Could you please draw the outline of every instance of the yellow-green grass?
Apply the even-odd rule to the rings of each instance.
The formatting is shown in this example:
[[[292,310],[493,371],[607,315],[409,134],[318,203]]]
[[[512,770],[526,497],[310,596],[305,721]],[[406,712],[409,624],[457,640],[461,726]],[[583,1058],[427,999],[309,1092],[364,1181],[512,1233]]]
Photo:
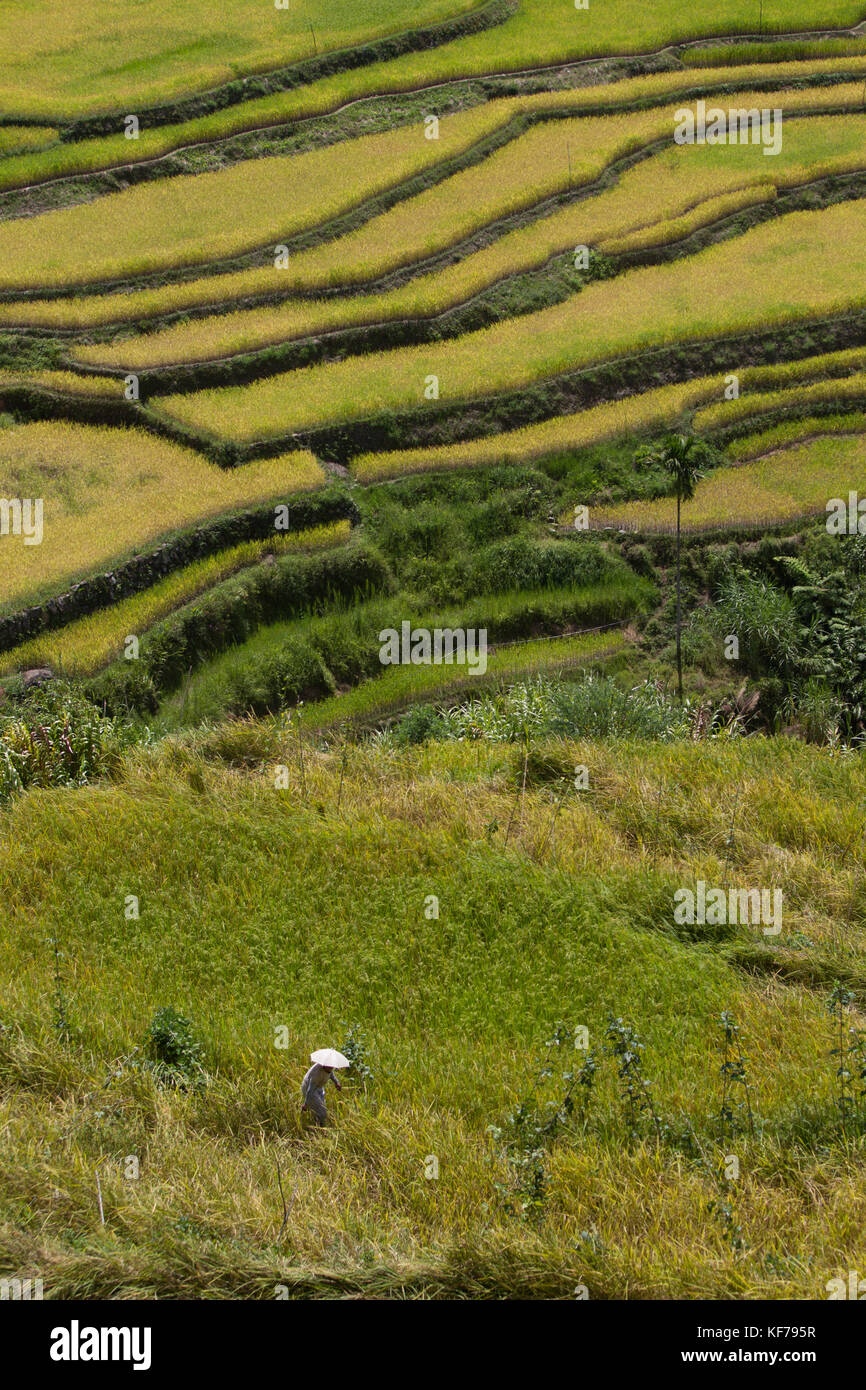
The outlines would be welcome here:
[[[5,57],[0,89],[0,109],[35,116],[55,116],[66,119],[127,107],[131,110],[211,88],[236,78],[292,63],[326,51],[354,46],[377,36],[409,30],[477,8],[477,0],[423,0],[410,6],[405,0],[366,0],[361,7],[348,0],[294,0],[288,8],[245,0],[221,0],[217,26],[210,0],[137,0],[119,25],[115,0],[78,0],[67,8],[58,8],[49,0],[28,0],[27,5],[6,4],[0,12],[0,47]]]
[[[0,127],[0,160],[16,155],[30,153],[44,149],[57,140],[59,132],[54,128],[42,126],[6,125]]]
[[[633,395],[570,415],[554,417],[537,424],[487,437],[442,446],[357,455],[351,468],[358,481],[367,484],[411,473],[488,466],[503,463],[521,463],[663,426],[671,427],[697,405],[718,397],[724,388],[724,379],[719,375],[676,384]]]
[[[322,729],[339,722],[377,719],[409,705],[418,699],[443,698],[479,690],[492,682],[566,670],[612,655],[623,647],[627,639],[620,633],[608,631],[510,644],[489,649],[486,673],[482,675],[458,674],[453,667],[433,666],[394,666],[383,675],[365,681],[350,691],[303,707],[300,716],[301,726],[306,729]]]
[[[309,453],[297,452],[248,464],[235,470],[221,470],[193,451],[140,430],[89,426],[54,421],[23,424],[0,432],[0,472],[5,496],[43,500],[43,543],[25,546],[23,536],[10,534],[0,538],[0,605],[22,607],[32,595],[59,588],[97,570],[103,570],[135,548],[146,546],[176,529],[248,505],[277,501],[293,492],[319,487],[325,479],[322,468]]]
[[[866,434],[814,438],[748,463],[715,468],[699,481],[694,498],[682,503],[682,526],[687,532],[738,525],[773,525],[824,513],[830,498],[847,498],[850,489],[862,491],[866,488]],[[591,527],[613,526],[631,530],[668,531],[676,528],[676,502],[673,497],[644,501],[632,501],[615,506],[590,508]]]
[[[394,350],[281,374],[255,384],[160,398],[153,411],[203,433],[245,444],[307,428],[424,407],[431,376],[438,378],[439,402],[458,404],[496,391],[524,387],[552,375],[672,343],[710,339],[746,330],[769,329],[852,310],[866,303],[866,201],[860,200],[817,211],[791,214],[682,261],[634,270],[609,281],[594,283],[562,304],[442,343]]]
[[[122,398],[125,390],[124,382],[116,378],[92,375],[87,376],[64,370],[21,371],[0,369],[0,401],[4,387],[8,389],[24,387],[31,387],[61,395],[76,396]]]
[[[866,412],[849,412],[843,414],[825,415],[785,421],[768,429],[732,441],[727,444],[725,452],[730,459],[740,462],[746,461],[763,456],[778,448],[820,435],[866,434]]]
[[[862,38],[837,38],[818,40],[781,40],[765,42],[745,42],[712,46],[697,46],[685,49],[679,55],[680,61],[687,67],[729,67],[733,65],[785,61],[807,61],[838,57],[866,56],[866,41]]]
[[[511,187],[502,189],[489,176],[489,168],[511,169],[507,177],[514,182],[513,156],[507,147],[477,169],[466,171],[379,217],[349,235],[292,256],[287,268],[277,269],[273,263],[171,285],[125,293],[0,304],[0,324],[83,329],[130,319],[140,320],[203,305],[231,303],[246,296],[284,293],[361,280],[450,244],[467,218],[466,226],[482,225],[517,196]],[[600,241],[659,220],[684,214],[702,199],[757,181],[771,193],[774,183],[780,186],[860,167],[862,160],[862,123],[855,117],[848,125],[842,117],[816,118],[814,131],[808,121],[789,121],[782,153],[768,164],[760,146],[673,146],[653,166],[660,185],[643,169],[632,170],[617,187],[577,208],[571,207],[501,239],[494,247],[467,259],[460,292],[477,283],[482,265],[493,278],[537,264],[572,244],[572,238]],[[574,127],[584,133],[581,142],[565,140],[552,176],[567,184],[570,159],[572,176],[594,177],[606,163],[653,139],[671,133],[675,106],[627,115],[584,119]],[[804,113],[827,105],[826,89],[805,89],[777,94],[760,92],[738,93],[737,102],[760,106],[784,99],[786,113]],[[502,125],[519,109],[541,101],[554,112],[571,92],[493,102],[483,110],[499,109]],[[833,89],[833,105],[862,108],[862,83]],[[519,173],[540,188],[550,185],[551,172]],[[711,209],[695,215],[695,226],[720,214]],[[689,158],[689,190],[684,189],[681,158]],[[684,233],[677,228],[659,233],[661,241]],[[599,159],[594,148],[597,144],[607,157]],[[532,139],[545,140],[543,130]]]
[[[427,139],[423,122],[294,155],[245,160],[220,170],[153,181],[82,204],[0,224],[0,290],[60,288],[176,267],[193,266],[261,247],[275,277],[273,246],[287,238],[345,212],[359,202],[468,149],[503,123],[502,103],[493,102],[441,119],[438,140]]]
[[[860,841],[866,782],[865,761],[784,738],[677,744],[566,741],[555,749],[566,765],[588,767],[589,788],[562,807],[552,845],[550,789],[528,790],[506,848],[503,839],[515,804],[514,750],[488,743],[428,745],[386,755],[365,747],[323,755],[306,743],[303,784],[295,732],[242,723],[140,753],[117,784],[25,794],[0,819],[4,1092],[0,1130],[0,1250],[6,1272],[42,1273],[47,1297],[274,1298],[277,1284],[299,1293],[348,1296],[572,1298],[579,1283],[595,1298],[825,1299],[827,1280],[863,1267],[864,1169],[859,1141],[832,1142],[834,1043],[825,992],[805,983],[863,955]],[[732,1210],[744,1242],[735,1249],[717,1211],[718,1189],[706,1168],[674,1143],[628,1142],[612,1062],[602,1057],[586,1126],[564,1134],[551,1153],[547,1201],[531,1222],[507,1213],[497,1188],[510,1174],[488,1131],[529,1094],[555,1020],[586,1026],[599,1051],[608,1010],[637,1027],[656,1107],[679,1128],[686,1113],[713,1168],[719,1154],[719,1021],[723,1009],[739,1022],[761,1137],[737,1136],[741,1168]],[[783,934],[768,947],[775,970],[753,976],[720,950],[675,938],[671,925],[675,889],[727,880],[784,887]],[[191,1018],[211,1080],[202,1095],[160,1090],[145,1071],[117,1066],[142,1039],[156,1010],[169,1003]],[[303,1130],[297,1092],[315,1039],[342,1043],[348,1019],[362,1030],[373,1075],[365,1091],[353,1073],[328,1102],[336,1125],[324,1135]],[[52,959],[43,939],[56,924],[75,1042],[61,1043],[52,1024]],[[253,775],[220,766],[222,749],[263,760]],[[282,1211],[274,1162],[293,1201],[280,1245]],[[735,945],[758,954],[761,932],[741,928]],[[143,1157],[138,1182],[123,1176],[127,1153]],[[139,898],[140,920],[124,920],[125,894]],[[439,1156],[439,1182],[424,1180],[424,1159]],[[289,790],[275,791],[275,766],[290,768]],[[99,1164],[105,1224],[101,1225],[93,1174]],[[424,916],[430,893],[439,899],[439,918]],[[727,834],[738,789],[737,835]],[[289,1047],[273,1046],[281,1024]]]
[[[801,409],[811,404],[838,401],[841,407],[846,402],[862,402],[866,396],[866,372],[856,372],[847,377],[814,382],[776,391],[747,392],[732,400],[722,400],[697,411],[694,418],[695,428],[700,431],[724,429],[750,418],[789,408]]]
[[[276,535],[270,539],[248,541],[193,563],[159,581],[145,591],[75,621],[58,630],[43,633],[0,656],[0,675],[41,666],[50,666],[68,675],[90,675],[121,654],[128,635],[139,637],[157,621],[230,575],[259,561],[266,554],[280,555],[290,551],[318,550],[344,543],[352,530],[347,520],[301,531]]]
[[[385,293],[319,301],[290,301],[274,307],[215,314],[117,343],[75,347],[71,355],[79,362],[134,370],[180,362],[214,359],[259,349],[287,339],[403,317],[428,317],[454,306],[508,275],[542,266],[550,257],[584,243],[611,252],[674,240],[752,203],[774,197],[777,189],[866,166],[866,115],[795,120],[786,124],[784,147],[769,173],[761,146],[670,146],[625,173],[615,187],[511,233],[442,270]],[[571,146],[573,166],[589,170],[645,140],[652,130],[670,131],[669,112],[611,119],[556,122],[518,140],[486,162],[409,201],[345,237],[295,257],[286,275],[291,288],[308,289],[335,277],[362,280],[436,248],[435,235],[461,237],[520,197],[534,202],[544,179],[556,178],[558,171],[538,172],[535,161],[514,158],[522,148],[554,156],[562,183],[568,179],[563,156]],[[503,187],[508,171],[517,191]],[[585,150],[579,162],[575,147]]]

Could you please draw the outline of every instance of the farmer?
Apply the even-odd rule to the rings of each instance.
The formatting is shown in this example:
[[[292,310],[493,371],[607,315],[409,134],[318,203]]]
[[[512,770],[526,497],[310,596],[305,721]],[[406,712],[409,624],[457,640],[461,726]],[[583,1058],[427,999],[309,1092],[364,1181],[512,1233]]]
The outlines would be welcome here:
[[[301,1084],[303,1100],[302,1111],[310,1111],[318,1125],[325,1125],[328,1121],[324,1089],[326,1082],[330,1079],[339,1091],[343,1089],[334,1071],[350,1066],[348,1060],[336,1049],[328,1048],[316,1051],[311,1054],[312,1065],[306,1073]]]

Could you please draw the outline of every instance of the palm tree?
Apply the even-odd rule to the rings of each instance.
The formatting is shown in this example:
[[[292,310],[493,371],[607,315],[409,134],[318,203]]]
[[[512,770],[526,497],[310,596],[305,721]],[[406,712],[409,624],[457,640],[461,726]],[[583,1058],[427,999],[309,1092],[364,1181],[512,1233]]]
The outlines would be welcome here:
[[[670,434],[654,448],[642,452],[642,461],[651,462],[667,471],[673,479],[676,491],[677,507],[676,583],[677,589],[676,640],[678,686],[678,698],[682,703],[683,695],[681,641],[681,508],[682,502],[693,497],[697,483],[701,476],[700,465],[712,459],[712,451],[704,442],[692,436]]]

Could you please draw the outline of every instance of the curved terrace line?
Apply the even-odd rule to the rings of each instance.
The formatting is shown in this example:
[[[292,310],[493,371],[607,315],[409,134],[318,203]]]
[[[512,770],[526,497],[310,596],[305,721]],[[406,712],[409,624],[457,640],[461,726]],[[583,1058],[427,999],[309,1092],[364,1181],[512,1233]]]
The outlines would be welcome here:
[[[211,139],[180,144],[151,157],[79,170],[26,183],[9,185],[0,191],[0,220],[15,220],[91,201],[118,191],[116,181],[120,175],[133,185],[200,171],[182,163],[180,157],[198,152],[226,153],[220,167],[229,167],[250,158],[267,157],[269,150],[249,149],[244,143],[264,135],[283,141],[311,126],[321,126],[321,137],[299,148],[298,154],[354,139],[363,134],[398,129],[419,119],[415,110],[394,113],[357,131],[335,132],[332,118],[356,106],[403,98],[414,100],[432,90],[467,88],[466,99],[458,101],[447,114],[472,109],[498,96],[489,90],[493,83],[512,85],[515,78],[532,78],[533,70],[518,74],[501,74],[483,78],[462,78],[431,86],[356,98],[331,112],[291,120],[276,121]],[[760,78],[761,89],[767,92],[812,86],[837,85],[863,78],[863,69],[840,69],[833,73],[810,73],[808,60],[802,60],[802,74]],[[712,81],[685,86],[668,95],[672,101],[754,89],[757,76],[737,80],[730,76],[731,69],[716,69],[717,74],[729,73]],[[599,116],[631,113],[660,104],[652,95],[630,101],[582,106],[576,115]],[[543,74],[569,74],[582,67],[598,69],[598,65],[579,63],[538,70]],[[58,202],[24,196],[63,190],[71,185],[73,194]],[[547,89],[580,91],[599,84],[578,82],[568,86]],[[663,75],[677,68],[647,68],[646,76]],[[663,57],[667,50],[660,50],[658,55],[648,55],[644,62]],[[692,70],[681,68],[684,79],[692,77]],[[627,80],[635,75],[627,72],[618,80]],[[621,66],[627,59],[610,59]],[[504,92],[503,97],[514,97],[514,92]],[[523,95],[539,95],[536,90]]]
[[[523,314],[509,305],[496,306],[496,295],[504,288],[534,287],[536,292],[523,312],[527,313],[562,302],[582,286],[570,287],[550,275],[560,262],[570,262],[570,252],[559,250],[535,267],[502,275],[473,294],[429,315],[372,319],[368,322],[273,339],[260,347],[211,357],[183,358],[148,366],[110,365],[78,360],[72,351],[64,356],[63,364],[84,376],[124,377],[133,370],[141,388],[152,394],[174,394],[183,389],[195,390],[246,383],[300,367],[400,347],[447,340]],[[728,231],[740,237],[762,222],[774,220],[806,207],[812,211],[814,195],[841,193],[833,202],[858,200],[866,196],[866,164],[863,169],[787,186],[783,191],[709,221],[676,242],[659,241],[641,249],[608,258],[618,270],[661,264],[695,255]],[[637,230],[666,227],[665,218]],[[543,287],[549,282],[549,295],[537,294],[538,283]],[[681,216],[702,206],[700,201]]]
[[[303,70],[310,70],[314,64],[328,66],[327,76],[381,62],[381,54],[372,55],[367,62],[358,61],[370,48],[407,42],[403,54],[446,45],[453,37],[439,38],[436,43],[428,40],[448,29],[459,29],[474,21],[478,28],[466,32],[480,32],[502,25],[518,11],[518,0],[489,0],[477,9],[419,29],[383,36],[345,50],[336,50],[264,73],[252,73],[180,100],[154,104],[136,113],[154,128],[244,104],[250,93],[242,89],[254,82],[265,89],[255,96],[270,95],[310,84],[310,80],[292,81]],[[670,56],[675,59],[679,50],[708,44],[732,44],[756,42],[803,42],[860,37],[866,23],[866,15],[854,25],[835,28],[717,35],[711,32],[691,38],[673,38],[657,49],[634,52],[598,52],[567,63],[568,68],[585,68],[605,63],[630,63]],[[72,142],[97,134],[116,133],[115,125],[124,118],[120,107],[99,116],[69,121],[48,117],[27,121],[13,113],[3,118],[10,123],[46,124],[61,129],[64,142]],[[560,60],[531,67],[510,69],[452,78],[411,89],[430,92],[471,77],[513,79],[541,76],[563,66]],[[333,116],[359,101],[370,97],[354,98],[322,114]],[[393,93],[384,92],[372,94],[374,100]],[[337,59],[348,59],[345,64],[335,65]]]
[[[265,72],[253,72],[185,98],[141,108],[137,113],[142,124],[148,123],[152,127],[181,122],[202,114],[212,114],[249,100],[249,87],[254,84],[258,87],[257,96],[269,95],[307,85],[318,79],[438,47],[503,24],[518,10],[518,0],[486,0],[482,5],[424,26],[381,35],[345,49],[332,49]],[[52,124],[62,129],[61,139],[69,142],[95,135],[116,132],[117,122],[124,118],[118,107],[101,115]]]
[[[669,138],[651,140],[637,150],[609,161],[596,178],[561,190],[525,208],[493,218],[460,241],[454,242],[431,255],[392,269],[370,281],[268,293],[170,311],[149,319],[149,324],[170,323],[173,316],[193,317],[218,312],[293,299],[341,297],[346,294],[378,293],[439,268],[495,241],[499,236],[547,216],[550,212],[590,197],[616,182],[621,173],[672,143]],[[326,221],[282,239],[291,254],[335,242],[387,212],[470,168],[477,167],[540,124],[608,115],[564,106],[515,113],[501,126],[465,150],[371,196]],[[63,300],[86,296],[98,296],[160,288],[218,277],[246,269],[261,269],[262,258],[273,256],[274,238],[232,256],[128,276],[50,287],[0,290],[0,303],[12,304]],[[796,111],[796,120],[851,114],[850,105],[830,102]],[[673,102],[638,103],[633,111],[661,110]],[[133,306],[128,317],[111,321],[118,324],[135,320],[138,316]],[[81,337],[80,328],[68,331]],[[674,100],[687,99],[680,93]]]
[[[521,387],[488,392],[447,403],[313,426],[238,444],[177,421],[147,401],[135,407],[143,425],[196,450],[223,466],[279,455],[289,449],[310,449],[316,456],[348,465],[357,454],[446,444],[491,437],[561,415],[568,415],[658,386],[684,382],[729,371],[733,360],[739,368],[802,360],[801,339],[805,333],[809,339],[808,357],[866,344],[866,307],[837,315],[803,319],[746,333],[738,332],[701,339],[681,339],[675,343],[609,358],[579,369],[552,374]]]

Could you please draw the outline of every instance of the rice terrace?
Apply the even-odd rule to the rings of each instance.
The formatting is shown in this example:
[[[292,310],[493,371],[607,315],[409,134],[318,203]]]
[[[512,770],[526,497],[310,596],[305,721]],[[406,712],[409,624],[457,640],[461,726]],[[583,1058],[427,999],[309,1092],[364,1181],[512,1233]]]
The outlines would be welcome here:
[[[3,1],[0,35],[0,1301],[561,1301],[626,1305],[740,1305],[740,1327],[764,1304],[866,1298],[866,0],[364,0]]]

